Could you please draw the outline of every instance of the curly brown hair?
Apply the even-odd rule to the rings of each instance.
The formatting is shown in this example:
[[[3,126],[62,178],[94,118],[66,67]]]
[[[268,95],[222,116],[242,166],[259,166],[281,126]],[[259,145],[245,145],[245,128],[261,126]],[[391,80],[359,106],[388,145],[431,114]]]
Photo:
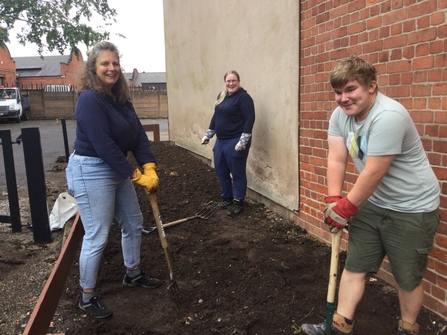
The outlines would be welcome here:
[[[119,60],[120,58],[118,48],[112,43],[108,41],[100,41],[87,53],[88,57],[81,72],[80,73],[78,91],[78,95],[85,89],[92,89],[98,92],[103,97],[107,96],[102,82],[98,77],[96,73],[96,63],[99,53],[103,51],[110,51],[116,54]],[[112,93],[120,104],[123,105],[128,101],[130,97],[128,85],[122,72],[120,72],[119,78],[112,88]]]

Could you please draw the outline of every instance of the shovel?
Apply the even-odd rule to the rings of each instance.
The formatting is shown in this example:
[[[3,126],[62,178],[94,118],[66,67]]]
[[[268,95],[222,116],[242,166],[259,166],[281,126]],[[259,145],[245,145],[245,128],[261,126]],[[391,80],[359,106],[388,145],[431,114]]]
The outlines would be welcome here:
[[[164,224],[163,223],[163,228],[165,228],[189,221],[193,220],[194,219],[200,219],[207,220],[211,215],[215,213],[218,209],[217,207],[209,206],[208,206],[196,213],[195,215],[181,219]],[[158,228],[156,227],[150,227],[148,228],[144,228],[143,227],[142,232],[148,234],[156,230]]]
[[[170,292],[174,293],[175,296],[180,297],[179,289],[174,277],[172,262],[172,256],[169,250],[169,247],[164,230],[161,217],[156,198],[155,194],[151,194],[147,188],[145,188],[146,194],[147,194],[152,208],[160,239],[161,243],[167,262],[169,273],[169,283],[167,288]]]
[[[335,295],[338,272],[339,248],[343,230],[341,229],[336,232],[332,233],[331,259],[330,266],[329,280],[327,297],[326,320],[326,335],[331,335],[331,327],[333,316],[333,304],[335,300]]]

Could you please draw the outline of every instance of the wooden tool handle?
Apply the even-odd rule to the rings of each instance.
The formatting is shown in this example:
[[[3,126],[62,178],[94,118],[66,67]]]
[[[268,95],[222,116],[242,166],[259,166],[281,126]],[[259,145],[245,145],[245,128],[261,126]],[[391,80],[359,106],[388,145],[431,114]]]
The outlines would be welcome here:
[[[183,223],[197,218],[197,216],[192,216],[190,217],[189,217],[181,219],[167,223],[163,225],[164,228],[177,225],[181,223]]]
[[[151,193],[145,188],[146,193],[150,202],[152,208],[160,239],[162,247],[164,251],[167,262],[170,278],[171,281],[174,281],[173,264],[166,236],[164,231],[160,213],[157,202],[155,194]]]
[[[325,335],[331,335],[331,327],[333,316],[333,304],[335,300],[336,284],[337,283],[338,271],[339,248],[343,230],[339,230],[338,232],[330,234],[332,235],[331,259],[330,266],[329,280],[327,296],[326,313],[326,326]]]
[[[340,243],[343,231],[342,229],[336,233],[332,233],[331,261],[330,264],[329,283],[328,285],[327,302],[332,304],[335,300],[335,296],[336,286],[338,275],[338,267],[339,251]]]
[[[162,247],[164,249],[168,248],[168,245],[165,232],[163,226],[160,213],[157,202],[155,194],[151,193],[145,188],[147,194],[152,208],[154,217],[159,235]]]

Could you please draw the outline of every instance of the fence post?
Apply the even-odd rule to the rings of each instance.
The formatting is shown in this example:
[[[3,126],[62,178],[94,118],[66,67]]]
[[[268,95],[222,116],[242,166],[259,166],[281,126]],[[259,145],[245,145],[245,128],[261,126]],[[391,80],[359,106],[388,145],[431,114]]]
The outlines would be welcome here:
[[[22,128],[23,147],[27,179],[30,207],[34,238],[34,242],[38,244],[46,244],[52,242],[49,220],[45,178],[42,152],[39,128]]]
[[[22,231],[21,227],[21,223],[19,206],[17,186],[13,152],[12,147],[11,132],[8,128],[7,130],[0,130],[0,137],[2,141],[1,143],[3,150],[4,165],[5,169],[5,174],[8,196],[10,214],[9,216],[3,215],[1,216],[2,222],[10,222],[12,227],[12,232],[14,233]]]
[[[63,134],[64,147],[65,151],[66,163],[68,163],[69,159],[69,152],[68,139],[66,123],[66,119],[64,118],[60,120],[62,121],[61,122]]]
[[[160,142],[160,129],[159,124],[146,124],[148,125],[143,125],[143,129],[147,132],[149,131],[153,132],[154,142]]]

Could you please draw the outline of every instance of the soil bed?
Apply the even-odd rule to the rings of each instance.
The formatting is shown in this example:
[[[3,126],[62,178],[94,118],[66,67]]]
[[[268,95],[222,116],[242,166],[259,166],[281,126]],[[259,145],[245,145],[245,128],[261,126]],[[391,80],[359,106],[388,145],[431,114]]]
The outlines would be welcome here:
[[[98,320],[87,317],[76,305],[80,294],[77,258],[73,266],[49,333],[82,334],[124,334],[177,335],[245,334],[249,335],[300,334],[299,325],[305,322],[322,322],[325,317],[327,287],[330,257],[330,248],[318,242],[297,226],[285,220],[261,204],[248,201],[244,213],[235,217],[228,217],[225,210],[218,211],[207,220],[196,219],[166,228],[166,234],[174,260],[173,270],[181,295],[181,302],[166,289],[169,283],[169,272],[157,231],[142,236],[142,269],[163,281],[163,285],[155,290],[123,287],[121,283],[124,271],[118,226],[114,223],[98,277],[98,291],[103,301],[115,314],[109,319]],[[152,142],[153,150],[157,158],[160,183],[157,200],[164,223],[192,216],[213,201],[219,201],[219,186],[213,169],[183,149],[166,142]],[[365,295],[359,306],[356,321],[355,333],[364,335],[375,334],[396,334],[399,307],[395,289],[372,276],[367,279]],[[420,313],[421,335],[440,334],[445,322],[436,315],[425,309]],[[146,228],[155,226],[152,209],[143,190],[137,187]],[[25,258],[24,264],[0,264],[17,271],[28,263]],[[15,321],[17,334],[26,321]],[[343,252],[340,259],[340,272],[345,256]],[[15,302],[2,300],[3,307]],[[60,192],[66,191],[62,182]]]

